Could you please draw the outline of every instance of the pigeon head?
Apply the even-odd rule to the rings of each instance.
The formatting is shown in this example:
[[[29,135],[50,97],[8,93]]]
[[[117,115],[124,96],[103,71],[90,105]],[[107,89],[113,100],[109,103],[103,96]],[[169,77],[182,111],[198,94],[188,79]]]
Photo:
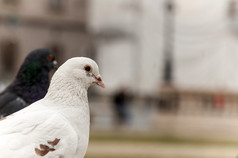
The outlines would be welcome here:
[[[47,49],[41,48],[42,49],[37,49],[30,52],[28,56],[27,56],[23,65],[25,65],[27,67],[32,67],[32,68],[36,67],[40,67],[48,70],[49,71],[54,68],[57,68],[57,63],[55,59],[55,56],[53,52]]]
[[[46,93],[49,86],[49,74],[50,70],[51,70],[57,66],[57,62],[55,61],[55,57],[53,52],[47,49],[36,49],[29,53],[29,54],[25,59],[19,70],[17,75],[14,81],[10,86],[9,88],[23,98],[27,103],[31,103],[40,99],[44,97]]]
[[[47,49],[36,49],[29,53],[29,54],[25,59],[17,75],[17,80],[21,81],[22,83],[22,84],[26,85],[33,84],[40,81],[42,78],[43,77],[48,76],[49,71],[53,69],[53,68],[57,68],[57,63],[53,52]]]
[[[91,86],[92,85],[97,85],[103,88],[105,88],[105,86],[99,73],[99,69],[97,64],[96,63],[96,62],[89,58],[85,57],[77,57],[67,60],[59,69],[61,70],[62,69],[67,76],[73,76],[71,77],[75,80],[77,80],[83,84],[87,88]]]

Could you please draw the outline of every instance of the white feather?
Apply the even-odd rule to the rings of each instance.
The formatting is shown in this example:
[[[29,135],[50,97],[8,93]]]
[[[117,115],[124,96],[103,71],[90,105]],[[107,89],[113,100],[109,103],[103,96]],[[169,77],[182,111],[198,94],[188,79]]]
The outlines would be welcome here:
[[[99,71],[96,63],[90,59],[86,58],[72,58],[60,67],[53,76],[48,92],[44,98],[22,110],[8,117],[4,120],[0,121],[0,155],[4,158],[13,158],[17,157],[32,158],[36,157],[53,158],[83,158],[87,149],[89,137],[89,122],[90,122],[87,92],[88,87],[92,84],[95,79],[87,76],[85,71],[83,68],[85,64],[89,64],[92,66],[94,74],[98,75]],[[37,155],[36,149],[43,150],[40,146],[41,144],[53,149],[43,156]],[[60,141],[54,146],[49,143],[56,139]]]

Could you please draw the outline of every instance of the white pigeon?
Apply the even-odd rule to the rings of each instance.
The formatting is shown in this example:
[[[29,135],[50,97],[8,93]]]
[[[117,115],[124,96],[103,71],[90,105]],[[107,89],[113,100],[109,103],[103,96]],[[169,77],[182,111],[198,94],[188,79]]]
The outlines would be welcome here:
[[[44,98],[32,104],[24,109],[13,114],[0,121],[0,158],[36,158],[40,157],[47,158],[83,158],[87,150],[89,139],[89,132],[90,120],[87,93],[87,89],[92,85],[96,84],[104,88],[106,88],[100,76],[97,64],[91,59],[84,57],[76,57],[68,60],[56,71],[52,78],[48,92]]]

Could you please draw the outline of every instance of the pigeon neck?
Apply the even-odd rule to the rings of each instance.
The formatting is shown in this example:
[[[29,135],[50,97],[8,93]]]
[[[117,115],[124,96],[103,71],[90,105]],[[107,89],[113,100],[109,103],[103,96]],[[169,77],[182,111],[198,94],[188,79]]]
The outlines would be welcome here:
[[[68,77],[65,75],[60,75],[55,73],[53,77],[52,78],[51,83],[45,98],[49,99],[53,101],[61,104],[72,105],[76,105],[82,103],[88,103],[87,92],[87,88],[85,88],[81,82]]]
[[[24,70],[23,73],[18,73],[15,80],[14,81],[11,86],[11,89],[24,99],[28,104],[30,104],[44,97],[47,91],[49,84],[49,76],[48,71],[47,71],[44,69],[38,69],[36,72],[32,73],[26,73]]]

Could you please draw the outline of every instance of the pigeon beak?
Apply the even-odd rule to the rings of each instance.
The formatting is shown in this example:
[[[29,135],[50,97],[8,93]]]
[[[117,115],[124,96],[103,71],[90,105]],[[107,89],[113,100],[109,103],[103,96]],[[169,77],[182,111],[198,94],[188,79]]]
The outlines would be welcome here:
[[[58,64],[56,60],[53,60],[52,64],[53,62],[53,68],[58,69]]]
[[[97,80],[96,84],[101,87],[104,88],[105,88],[105,85],[102,80],[100,75],[96,76],[95,77],[96,81]]]

